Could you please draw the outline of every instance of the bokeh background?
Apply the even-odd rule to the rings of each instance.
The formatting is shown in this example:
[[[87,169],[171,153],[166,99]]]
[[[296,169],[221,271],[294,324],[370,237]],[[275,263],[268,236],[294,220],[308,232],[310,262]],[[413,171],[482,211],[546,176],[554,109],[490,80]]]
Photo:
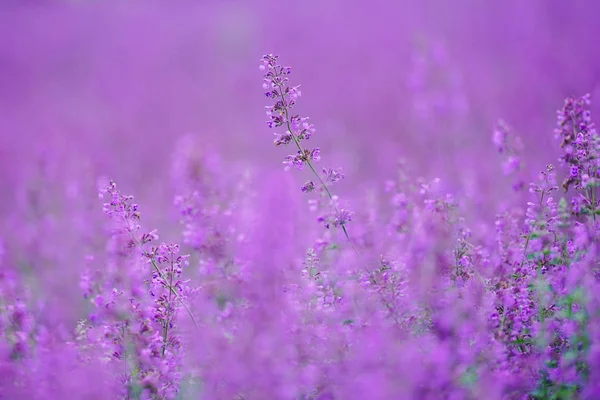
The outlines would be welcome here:
[[[202,151],[220,155],[220,168],[235,174],[248,168],[260,181],[261,171],[280,168],[285,151],[272,145],[272,132],[266,128],[259,58],[265,53],[279,53],[283,63],[293,66],[293,83],[302,85],[303,95],[297,111],[310,117],[317,129],[314,141],[322,150],[324,166],[343,166],[349,178],[339,188],[344,193],[362,193],[361,188],[382,187],[385,180],[394,176],[398,158],[405,157],[416,175],[438,176],[459,190],[480,192],[491,211],[511,188],[510,180],[503,177],[500,161],[491,142],[492,128],[499,117],[507,121],[524,140],[524,161],[533,173],[557,158],[558,150],[553,134],[556,112],[566,96],[592,93],[592,99],[600,95],[600,53],[595,50],[595,39],[600,37],[599,6],[595,1],[530,0],[482,1],[475,0],[361,1],[320,0],[290,1],[22,1],[3,0],[0,7],[0,227],[6,237],[34,208],[59,209],[57,198],[81,198],[87,189],[94,191],[98,177],[111,177],[144,205],[147,224],[159,226],[173,216],[171,171],[180,137],[191,134]],[[80,207],[100,207],[96,198],[78,202]],[[68,224],[53,212],[55,226]],[[41,237],[38,225],[30,235]]]

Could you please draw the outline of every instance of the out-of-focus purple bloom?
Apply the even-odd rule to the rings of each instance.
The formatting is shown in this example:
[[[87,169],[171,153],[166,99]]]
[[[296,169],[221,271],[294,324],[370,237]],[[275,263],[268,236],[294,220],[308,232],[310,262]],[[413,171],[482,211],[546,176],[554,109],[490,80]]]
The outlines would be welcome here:
[[[524,186],[524,179],[522,175],[523,167],[522,157],[523,145],[520,138],[516,135],[511,127],[504,120],[499,120],[496,124],[493,131],[492,141],[497,151],[503,155],[502,168],[505,176],[514,176],[514,180],[512,186],[515,191],[520,191]]]
[[[307,193],[311,192],[315,189],[315,185],[314,182],[310,181],[307,181],[301,188],[303,192]]]
[[[339,181],[345,178],[345,176],[342,171],[342,168],[323,168],[322,171],[324,178],[325,182],[327,183],[334,184]]]
[[[354,213],[348,210],[340,209],[333,212],[328,213],[323,216],[319,217],[319,222],[322,222],[327,229],[331,227],[339,227],[343,226],[352,220]]]

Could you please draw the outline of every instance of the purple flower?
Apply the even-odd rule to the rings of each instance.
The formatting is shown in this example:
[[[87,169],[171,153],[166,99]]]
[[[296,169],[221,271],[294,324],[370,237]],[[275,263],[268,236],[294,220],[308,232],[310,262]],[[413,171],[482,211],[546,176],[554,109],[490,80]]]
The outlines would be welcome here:
[[[570,166],[570,172],[563,182],[562,186],[566,192],[572,185],[578,190],[586,190],[585,186],[582,181],[582,171],[587,171],[589,175],[595,176],[598,171],[598,153],[600,140],[596,131],[595,126],[591,119],[591,114],[589,109],[590,103],[590,94],[578,98],[570,97],[566,99],[563,108],[557,112],[557,127],[555,130],[556,137],[561,140],[561,148],[563,148],[562,162]]]
[[[345,176],[342,172],[342,168],[335,168],[337,169],[329,168],[322,168],[322,173],[324,177],[325,182],[333,184],[345,178]]]
[[[306,193],[312,192],[315,188],[315,186],[314,182],[310,181],[307,181],[302,187],[302,191]]]
[[[354,213],[348,210],[340,209],[333,212],[328,213],[318,218],[318,221],[323,223],[328,230],[331,227],[340,227],[345,225],[352,220]]]
[[[285,170],[289,170],[294,165],[298,170],[302,170],[305,164],[312,163],[312,161],[320,161],[320,152],[319,147],[311,150],[299,150],[296,155],[288,155],[283,162],[284,165],[286,165]]]

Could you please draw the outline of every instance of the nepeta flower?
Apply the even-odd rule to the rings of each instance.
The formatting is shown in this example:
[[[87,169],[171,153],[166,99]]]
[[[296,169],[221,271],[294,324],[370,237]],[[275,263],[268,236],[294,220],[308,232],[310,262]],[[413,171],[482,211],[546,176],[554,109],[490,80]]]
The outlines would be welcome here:
[[[308,118],[297,115],[292,115],[291,110],[295,105],[297,100],[301,95],[300,86],[289,86],[287,77],[291,72],[291,68],[278,65],[278,56],[266,55],[262,59],[261,70],[265,71],[263,86],[266,96],[274,100],[276,104],[266,106],[266,113],[269,118],[267,125],[271,128],[278,128],[283,126],[287,131],[281,134],[276,133],[276,138],[274,142],[277,146],[282,145],[286,145],[293,141],[299,146],[299,142],[303,140],[308,140],[314,132],[314,126],[308,122]]]
[[[320,184],[321,192],[335,204],[333,196],[328,186],[337,182],[344,177],[340,168],[334,169],[322,168],[322,176],[319,175],[313,164],[320,159],[320,151],[318,147],[313,149],[303,149],[301,142],[310,139],[314,132],[314,126],[308,122],[308,118],[292,114],[292,110],[301,95],[300,86],[289,86],[289,77],[292,68],[281,66],[278,62],[278,56],[270,54],[264,56],[261,60],[260,70],[265,71],[263,83],[263,88],[266,96],[274,101],[273,105],[266,106],[266,114],[269,118],[267,125],[271,128],[285,128],[284,133],[275,133],[275,146],[287,145],[293,142],[298,149],[296,154],[287,155],[283,162],[286,172],[293,166],[300,170],[307,166],[314,173]],[[320,217],[319,221],[326,222],[326,228],[342,226],[345,236],[349,236],[344,225],[350,221],[351,212],[344,210],[338,210],[336,205],[332,203],[334,210]],[[303,192],[308,193],[314,191],[317,185],[312,181],[308,181],[300,188]]]
[[[111,181],[108,187],[100,191],[101,196],[109,195],[109,202],[103,204],[103,209],[105,214],[118,223],[117,228],[127,233],[133,234],[139,231],[141,228],[139,224],[140,218],[139,206],[131,201],[133,201],[133,196],[120,195],[122,194],[117,190],[115,182]]]
[[[320,160],[320,152],[319,147],[311,150],[299,150],[296,155],[288,155],[282,164],[286,164],[285,170],[290,170],[291,166],[295,166],[299,170],[303,169],[304,165],[312,161],[316,161]]]
[[[338,168],[334,169],[330,168],[323,168],[322,171],[324,178],[325,183],[329,183],[333,184],[341,180],[341,179],[345,178],[345,176],[342,172],[342,168]]]
[[[328,213],[318,218],[319,222],[323,222],[325,227],[328,229],[331,227],[339,227],[343,226],[352,220],[353,212],[348,210],[342,209],[341,209]]]
[[[519,158],[514,156],[509,156],[505,161],[503,164],[504,173],[505,175],[509,175],[514,173],[518,171],[520,168],[521,163]]]
[[[293,138],[292,134],[286,133],[281,134],[279,133],[275,133],[276,139],[275,137],[274,144],[277,146],[283,145],[287,145],[289,143],[293,140]]]
[[[179,246],[163,244],[147,249],[148,244],[159,238],[155,231],[140,233],[140,213],[131,196],[122,195],[117,189],[113,181],[100,194],[109,196],[109,202],[104,204],[104,212],[115,222],[114,237],[116,246],[123,243],[128,251],[123,256],[126,268],[98,272],[93,275],[87,274],[83,278],[84,296],[92,297],[92,303],[98,311],[91,319],[95,325],[94,330],[101,330],[107,339],[106,354],[115,363],[133,364],[122,379],[127,392],[126,398],[134,398],[137,391],[143,398],[172,399],[178,395],[181,378],[181,341],[176,324],[178,310],[183,306],[195,324],[193,315],[187,306],[187,281],[181,280],[182,266],[186,264],[188,256],[179,255]],[[86,282],[92,275],[96,281],[95,289],[90,288]],[[89,345],[95,341],[91,337],[94,331],[90,330],[85,332]],[[137,256],[133,250],[139,250]]]
[[[600,139],[596,131],[595,126],[591,119],[591,114],[589,109],[590,101],[590,94],[578,98],[570,97],[566,99],[563,108],[557,112],[557,127],[555,131],[556,137],[561,139],[561,146],[564,150],[561,161],[570,166],[570,173],[562,184],[566,192],[572,184],[578,189],[586,190],[590,183],[595,185],[594,180],[598,178],[600,169],[600,161],[598,157],[598,153],[600,146]],[[583,182],[583,175],[587,175],[585,186]]]

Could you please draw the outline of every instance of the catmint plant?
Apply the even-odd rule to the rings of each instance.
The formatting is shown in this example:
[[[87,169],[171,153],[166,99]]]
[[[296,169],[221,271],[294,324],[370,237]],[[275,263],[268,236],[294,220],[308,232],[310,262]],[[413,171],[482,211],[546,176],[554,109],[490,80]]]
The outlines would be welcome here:
[[[318,174],[315,163],[321,160],[319,147],[308,149],[303,146],[303,142],[309,140],[315,131],[314,126],[309,121],[308,117],[302,117],[292,111],[301,95],[300,86],[291,86],[288,77],[291,73],[291,68],[279,65],[279,56],[270,54],[262,57],[260,67],[264,74],[263,88],[267,97],[273,100],[274,104],[266,107],[266,113],[269,118],[267,124],[271,129],[283,128],[284,132],[276,133],[274,142],[276,146],[294,144],[297,149],[297,153],[286,156],[284,160],[285,169],[288,170],[293,166],[300,170],[306,165],[313,173],[318,183],[318,187],[327,197],[330,201],[330,207],[334,210],[319,217],[319,221],[323,223],[326,228],[341,227],[348,239],[350,239],[345,225],[352,220],[353,212],[339,207],[337,200],[330,191],[330,186],[341,180],[344,176],[340,168],[334,169],[322,168],[322,174]],[[309,180],[302,186],[301,191],[308,193],[314,191],[316,187],[314,181]]]
[[[280,65],[278,56],[266,55],[261,59],[269,127],[275,130],[274,145],[293,149],[283,160],[284,170],[303,170],[312,177],[299,186],[284,172],[254,174],[245,159],[230,160],[217,144],[207,144],[203,135],[185,134],[174,142],[170,181],[157,188],[145,180],[139,197],[145,211],[111,181],[101,184],[102,209],[95,204],[97,192],[91,188],[104,164],[87,163],[82,173],[61,158],[77,164],[64,149],[59,158],[44,150],[43,163],[20,174],[14,209],[8,207],[0,236],[0,400],[109,399],[137,400],[238,399],[330,400],[379,399],[526,399],[530,400],[595,399],[600,397],[600,279],[597,217],[600,141],[590,114],[590,96],[567,98],[557,117],[556,135],[561,142],[559,164],[547,166],[527,187],[524,182],[534,157],[506,122],[497,121],[489,148],[500,153],[499,167],[513,180],[513,192],[491,181],[492,195],[468,180],[486,178],[482,171],[440,170],[445,160],[474,151],[458,135],[479,105],[467,102],[466,85],[469,76],[456,69],[441,45],[416,60],[412,70],[413,112],[421,112],[414,127],[408,117],[404,132],[419,128],[420,139],[444,148],[443,161],[427,159],[430,168],[405,160],[382,172],[366,191],[355,181],[354,215],[331,189],[345,178],[341,168],[318,167],[324,154],[312,144],[316,130],[308,118],[296,113],[302,90],[290,82],[291,68]],[[318,223],[307,221],[296,209],[306,193]],[[441,142],[433,135],[441,120],[449,128]],[[161,234],[143,227],[155,216]],[[142,170],[158,180],[164,175]],[[152,153],[157,165],[164,161]],[[436,78],[448,78],[437,86]]]
[[[511,127],[503,120],[499,120],[496,124],[493,131],[492,140],[497,152],[503,156],[502,167],[503,171],[506,176],[514,176],[513,188],[516,192],[526,187],[522,176],[523,166],[522,155],[523,149],[523,145],[520,137],[516,135]]]

